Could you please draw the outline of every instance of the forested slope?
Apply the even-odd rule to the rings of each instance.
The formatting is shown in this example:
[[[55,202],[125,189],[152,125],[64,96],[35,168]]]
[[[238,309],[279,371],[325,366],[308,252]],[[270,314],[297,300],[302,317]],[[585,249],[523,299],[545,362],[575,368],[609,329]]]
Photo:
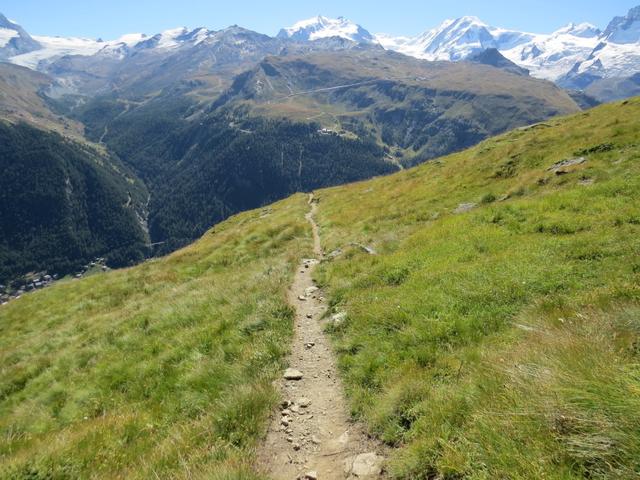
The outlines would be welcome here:
[[[0,281],[9,280],[30,271],[46,271],[63,275],[76,271],[86,262],[98,256],[105,256],[111,266],[125,266],[142,260],[148,251],[148,240],[144,225],[147,194],[144,185],[125,167],[112,158],[87,145],[63,137],[57,133],[38,129],[24,123],[14,124],[0,122],[0,271]]]

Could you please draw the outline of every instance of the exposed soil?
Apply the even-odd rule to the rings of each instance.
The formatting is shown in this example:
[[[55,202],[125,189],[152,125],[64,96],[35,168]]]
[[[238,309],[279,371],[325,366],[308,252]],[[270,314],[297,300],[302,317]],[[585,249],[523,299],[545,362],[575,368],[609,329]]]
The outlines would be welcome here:
[[[322,291],[316,289],[312,276],[315,267],[323,257],[318,227],[314,219],[317,203],[311,194],[309,200],[311,208],[306,217],[310,223],[313,231],[315,258],[303,260],[296,274],[288,295],[289,301],[296,309],[294,340],[287,373],[295,376],[302,374],[301,380],[287,380],[283,378],[281,382],[283,404],[273,415],[266,439],[258,452],[258,468],[274,480],[313,479],[323,480],[351,478],[382,478],[383,449],[380,445],[365,434],[363,428],[351,420],[340,379],[338,375],[334,353],[330,343],[323,333],[326,304]]]

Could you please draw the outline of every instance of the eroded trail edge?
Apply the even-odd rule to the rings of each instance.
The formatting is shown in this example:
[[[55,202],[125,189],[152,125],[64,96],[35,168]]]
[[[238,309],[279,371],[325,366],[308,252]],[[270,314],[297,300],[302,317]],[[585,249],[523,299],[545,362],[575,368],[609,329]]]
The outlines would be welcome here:
[[[351,421],[341,382],[338,376],[334,354],[329,341],[323,333],[324,323],[323,317],[327,309],[322,291],[317,288],[312,279],[314,268],[323,258],[319,230],[315,217],[318,204],[314,196],[309,195],[310,210],[306,217],[312,227],[315,258],[303,259],[288,294],[289,301],[296,311],[294,339],[289,364],[290,368],[284,373],[281,384],[283,402],[273,415],[266,439],[258,453],[259,469],[274,480],[295,479],[322,480],[352,478],[382,479],[383,460],[381,447],[373,440],[368,438],[361,426]]]

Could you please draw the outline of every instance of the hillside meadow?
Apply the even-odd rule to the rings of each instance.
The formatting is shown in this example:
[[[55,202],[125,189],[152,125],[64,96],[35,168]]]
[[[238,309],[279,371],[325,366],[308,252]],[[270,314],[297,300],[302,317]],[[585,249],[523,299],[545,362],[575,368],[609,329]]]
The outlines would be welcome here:
[[[252,452],[278,396],[272,382],[284,366],[284,357],[289,349],[293,312],[286,302],[286,289],[298,258],[311,251],[310,235],[304,216],[308,208],[306,196],[298,195],[268,208],[240,214],[208,231],[198,242],[169,256],[128,269],[63,282],[34,294],[29,294],[0,308],[0,478],[21,479],[102,478],[255,478],[251,470]]]
[[[323,264],[317,278],[327,290],[335,312],[347,312],[346,322],[331,328],[355,416],[364,420],[372,432],[397,448],[388,466],[391,477],[407,479],[522,479],[637,478],[640,474],[640,305],[640,100],[634,99],[522,129],[486,141],[469,150],[393,176],[320,192],[319,221],[327,253],[339,249],[344,253]],[[369,255],[358,245],[372,247],[378,255]]]

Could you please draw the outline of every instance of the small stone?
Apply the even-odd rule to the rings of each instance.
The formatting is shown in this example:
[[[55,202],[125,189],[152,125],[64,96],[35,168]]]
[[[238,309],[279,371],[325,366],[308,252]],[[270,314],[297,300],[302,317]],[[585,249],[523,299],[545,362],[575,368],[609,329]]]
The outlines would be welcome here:
[[[301,447],[299,443],[293,443],[293,449],[296,451],[300,450]]]
[[[299,301],[306,301],[306,297],[302,295],[301,294],[298,298]]]
[[[459,204],[457,208],[454,211],[455,214],[465,213],[470,211],[476,207],[478,205],[475,203],[471,202],[469,203],[463,203]]]
[[[346,312],[340,312],[336,314],[334,314],[331,318],[331,322],[332,322],[334,326],[338,326],[342,325],[345,321],[347,316]]]
[[[302,372],[292,368],[288,368],[285,372],[283,377],[287,380],[300,380],[304,377],[303,376]]]
[[[307,319],[312,319],[313,317],[314,316],[310,313],[307,313],[306,316]]]
[[[384,460],[384,458],[373,452],[368,452],[370,453],[361,454],[348,459],[345,464],[345,472],[348,476],[350,474],[360,478],[375,477],[381,473]]]
[[[291,411],[289,409],[285,409],[281,411],[281,413],[283,416],[287,416],[291,415]]]
[[[585,157],[577,157],[579,158],[574,158],[561,161],[556,163],[551,166],[548,170],[556,173],[556,175],[560,175],[564,174],[569,173],[568,167],[579,165],[587,161]]]
[[[282,419],[281,420],[281,424],[286,427],[289,425],[289,420],[285,418],[284,418]]]
[[[328,254],[327,256],[330,260],[339,256],[343,253],[341,249],[336,249]]]
[[[302,397],[296,400],[296,404],[303,408],[307,408],[311,403],[311,400],[305,397]]]
[[[319,290],[318,287],[314,286],[311,286],[305,289],[305,296],[310,296],[314,293]]]
[[[286,438],[286,441],[290,443],[294,442],[293,441],[293,437],[290,436]]]
[[[318,437],[314,435],[311,438],[311,442],[317,445],[319,445],[321,443]]]
[[[318,480],[318,475],[316,471],[309,471],[303,476],[304,480]]]

